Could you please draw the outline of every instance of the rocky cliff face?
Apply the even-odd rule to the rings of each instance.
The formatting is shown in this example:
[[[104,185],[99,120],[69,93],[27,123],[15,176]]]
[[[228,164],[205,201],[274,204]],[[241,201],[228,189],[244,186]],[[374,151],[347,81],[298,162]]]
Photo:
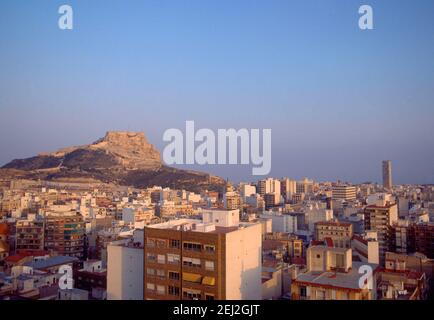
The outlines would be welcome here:
[[[161,160],[160,154],[156,148],[148,142],[143,132],[125,132],[111,131],[106,133],[105,137],[89,145],[65,148],[52,153],[45,153],[31,158],[14,160],[3,167],[3,173],[7,169],[15,169],[20,171],[20,177],[24,176],[33,179],[62,180],[79,178],[92,179],[124,185],[143,187],[158,185],[165,187],[182,188],[195,191],[201,188],[218,189],[224,184],[224,180],[204,173],[181,170],[164,166]]]
[[[44,153],[39,155],[39,158],[44,158],[46,162],[57,158],[60,164],[64,167],[71,165],[76,168],[81,161],[87,167],[116,167],[120,169],[131,170],[136,170],[140,169],[145,170],[156,169],[162,166],[160,155],[157,149],[151,144],[147,140],[143,132],[131,132],[109,131],[104,138],[100,139],[93,144],[75,147],[64,148],[52,153]],[[15,160],[5,166],[7,168],[16,167],[21,160]],[[57,161],[51,161],[53,164]]]

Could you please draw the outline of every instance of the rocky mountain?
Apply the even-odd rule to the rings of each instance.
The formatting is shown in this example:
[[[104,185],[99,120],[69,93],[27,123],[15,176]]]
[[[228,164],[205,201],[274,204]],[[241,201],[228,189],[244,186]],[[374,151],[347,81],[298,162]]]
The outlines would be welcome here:
[[[0,169],[0,176],[15,176],[19,178],[66,181],[98,181],[138,187],[147,187],[157,185],[165,187],[180,188],[195,191],[205,188],[212,190],[220,190],[225,183],[223,179],[200,172],[183,170],[165,166],[162,161],[158,150],[148,142],[143,132],[126,132],[110,131],[102,138],[93,143],[88,145],[65,148],[52,153],[42,153],[37,156],[25,159],[16,159],[7,164]]]

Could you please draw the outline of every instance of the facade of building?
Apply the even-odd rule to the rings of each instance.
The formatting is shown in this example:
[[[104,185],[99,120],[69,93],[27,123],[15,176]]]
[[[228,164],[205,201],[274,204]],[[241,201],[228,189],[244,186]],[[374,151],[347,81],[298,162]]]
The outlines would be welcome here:
[[[425,254],[429,259],[434,259],[434,223],[430,222],[432,223],[428,223],[418,224],[414,225],[415,243],[415,251]]]
[[[276,193],[280,194],[281,190],[281,184],[279,180],[268,178],[269,179],[260,180],[258,181],[257,192],[263,197],[268,193]]]
[[[306,194],[313,193],[314,191],[314,181],[306,178],[302,179],[304,180],[298,181],[296,183],[296,193],[301,194]]]
[[[79,258],[83,258],[84,254],[84,240],[85,228],[83,218],[79,213],[71,212],[54,213],[51,212],[46,214],[45,219],[45,249],[58,254],[61,255],[71,256]]]
[[[347,222],[333,221],[323,221],[315,223],[315,239],[319,241],[324,241],[326,237],[332,239],[335,247],[346,248],[351,248],[351,240],[353,236],[353,225]]]
[[[364,222],[366,231],[373,231],[377,232],[377,239],[379,243],[379,248],[380,262],[384,262],[386,251],[392,251],[394,246],[394,238],[393,229],[392,225],[398,220],[398,213],[396,204],[388,204],[384,206],[371,205],[366,207],[364,211]]]
[[[356,199],[356,188],[355,186],[341,185],[334,185],[332,189],[332,199],[337,200],[339,200],[352,201]]]
[[[353,254],[353,261],[357,257],[360,262],[366,262],[374,264],[380,264],[379,257],[379,244],[376,237],[377,237],[375,232],[369,232],[362,235],[354,235],[351,241],[351,246]]]
[[[44,219],[40,218],[37,218],[29,220],[20,220],[16,222],[16,252],[19,253],[23,251],[39,251],[44,250],[44,236],[45,224]]]
[[[265,209],[267,210],[276,206],[279,205],[280,201],[280,194],[276,193],[268,193],[264,195]]]
[[[308,248],[306,257],[307,259],[307,272],[301,273],[292,281],[291,288],[291,298],[294,300],[372,300],[376,298],[375,285],[375,277],[374,275],[364,283],[360,283],[360,279],[359,268],[363,265],[367,265],[375,272],[377,265],[356,262],[352,262],[352,249],[334,248],[323,245],[315,245]]]
[[[261,299],[261,223],[239,223],[239,210],[209,210],[202,213],[202,220],[192,219],[180,219],[145,227],[144,274],[144,299],[197,300],[238,300],[249,299],[254,300]]]
[[[112,243],[107,248],[108,253],[107,274],[107,300],[143,300],[144,296],[144,273],[144,251],[142,243],[130,243],[124,240],[120,240]]]
[[[223,196],[223,204],[225,209],[229,210],[233,210],[240,209],[241,207],[241,199],[239,194],[233,191],[228,191],[230,192],[226,192]]]
[[[9,228],[7,224],[8,223],[0,223],[0,271],[2,271],[4,264],[5,259],[9,256],[9,252],[10,248],[8,243],[9,233]]]
[[[296,182],[295,180],[291,180],[287,178],[280,180],[281,188],[281,195],[284,197],[285,201],[285,202],[289,202],[292,200],[292,196],[296,193]]]
[[[104,292],[100,299],[104,299],[107,285],[107,270],[102,267],[102,261],[98,260],[88,260],[83,262],[83,268],[75,271],[74,276],[75,284],[74,282],[74,287],[88,291],[93,297],[93,292]]]

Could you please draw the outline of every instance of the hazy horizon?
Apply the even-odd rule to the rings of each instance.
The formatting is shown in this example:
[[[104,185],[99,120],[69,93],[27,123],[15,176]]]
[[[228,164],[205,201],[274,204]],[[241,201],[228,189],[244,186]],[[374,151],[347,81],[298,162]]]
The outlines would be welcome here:
[[[14,159],[24,158],[70,146],[92,143],[111,130],[142,131],[161,153],[166,144],[162,141],[163,132],[170,127],[184,130],[186,120],[194,120],[198,128],[247,128],[272,129],[272,163],[270,176],[296,178],[309,177],[320,181],[381,182],[381,160],[391,160],[394,184],[434,184],[434,2],[429,0],[411,1],[371,1],[307,0],[302,1],[192,0],[187,3],[160,0],[136,1],[67,1],[74,8],[74,31],[58,30],[58,9],[63,1],[5,0],[0,3],[0,37],[3,43],[0,55],[0,166]],[[251,166],[183,166],[177,167],[208,172],[235,181],[255,181],[262,177],[251,175]],[[374,12],[374,30],[361,31],[358,27],[358,7],[363,4],[372,5]]]

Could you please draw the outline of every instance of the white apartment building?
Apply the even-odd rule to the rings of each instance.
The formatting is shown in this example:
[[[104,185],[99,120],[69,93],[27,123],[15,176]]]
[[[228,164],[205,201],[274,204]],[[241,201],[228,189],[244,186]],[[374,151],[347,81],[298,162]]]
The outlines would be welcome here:
[[[286,213],[267,211],[261,214],[260,213],[260,218],[265,219],[271,219],[272,223],[272,232],[294,233],[298,232],[297,224],[298,214],[292,213]]]
[[[140,235],[143,236],[143,231],[136,230],[134,234],[134,241],[124,240],[114,242],[108,245],[107,249],[108,253],[107,274],[107,300],[143,300],[143,269],[144,256],[143,245],[143,238],[140,239]]]

